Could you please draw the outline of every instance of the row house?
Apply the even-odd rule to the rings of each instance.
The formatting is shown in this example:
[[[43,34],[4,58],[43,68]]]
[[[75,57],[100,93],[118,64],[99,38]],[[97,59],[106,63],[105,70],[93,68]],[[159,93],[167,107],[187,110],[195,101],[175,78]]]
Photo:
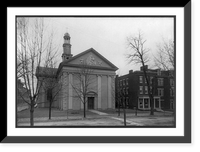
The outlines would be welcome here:
[[[151,108],[147,82],[144,76],[143,70],[142,66],[139,71],[136,71],[130,70],[128,74],[121,76],[116,76],[115,83],[116,87],[116,108],[123,103],[125,103],[127,107],[131,109],[135,107],[139,109],[145,110],[149,110]],[[147,65],[145,66],[148,79],[150,86],[150,91],[153,91],[154,101],[154,109],[174,109],[174,95],[175,97],[174,81],[173,70],[167,71],[162,71],[159,69],[148,69]]]

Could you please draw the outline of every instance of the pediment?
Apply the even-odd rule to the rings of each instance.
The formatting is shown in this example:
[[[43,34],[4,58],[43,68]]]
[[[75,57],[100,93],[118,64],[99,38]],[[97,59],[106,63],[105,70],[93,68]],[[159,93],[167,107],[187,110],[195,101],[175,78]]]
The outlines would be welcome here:
[[[109,61],[95,50],[92,48],[90,49],[89,49],[75,56],[68,60],[63,62],[63,65],[66,66],[79,66],[83,64],[85,64],[94,68],[106,69],[110,69],[111,70],[116,71],[118,68]]]

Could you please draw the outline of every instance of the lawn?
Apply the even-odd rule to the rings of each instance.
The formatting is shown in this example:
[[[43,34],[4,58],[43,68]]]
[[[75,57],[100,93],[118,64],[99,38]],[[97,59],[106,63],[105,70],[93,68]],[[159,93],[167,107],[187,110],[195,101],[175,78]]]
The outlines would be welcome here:
[[[80,126],[123,126],[124,116],[123,111],[120,111],[120,116],[118,116],[118,114],[117,110],[102,110],[100,111],[106,113],[109,115],[101,116],[100,115],[90,112],[91,111],[86,111],[86,117],[87,118],[83,119],[83,110],[73,111],[68,111],[70,112],[60,110],[55,108],[52,108],[52,118],[50,121],[48,118],[49,113],[49,109],[47,108],[36,108],[34,112],[34,117],[35,125],[40,126]],[[156,111],[154,116],[150,116],[148,111],[138,111],[137,116],[135,115],[135,111],[130,109],[126,109],[127,113],[126,115],[127,121],[127,125],[130,125],[141,124],[144,126],[174,126],[174,117],[171,113],[157,112]],[[30,113],[28,109],[17,113],[18,119],[18,123],[21,125],[29,126],[31,124],[29,123]],[[117,119],[112,119],[115,118]]]
[[[52,108],[51,115],[53,117],[63,117],[68,115],[69,116],[82,115],[83,117],[83,112],[82,110],[72,111],[68,111],[70,112],[60,110],[56,108]],[[49,115],[49,108],[35,108],[34,111],[34,116],[35,118],[44,117],[48,117]],[[25,109],[27,110],[24,110],[20,112],[17,113],[17,117],[20,118],[30,118],[30,113],[29,109]],[[94,114],[88,111],[86,111],[86,116],[89,115]]]
[[[63,111],[56,108],[52,108],[51,117],[57,117],[74,116],[83,116],[83,110],[78,110],[68,111],[68,112],[65,110]],[[49,108],[35,108],[34,111],[34,117],[37,118],[44,117],[48,117],[49,115]],[[17,112],[17,117],[20,118],[30,118],[30,113],[29,109],[27,109],[20,112]],[[118,109],[113,109],[115,110],[98,110],[98,111],[106,113],[110,115],[111,116],[118,116]],[[159,117],[168,116],[172,116],[172,112],[154,112],[154,116]],[[138,109],[137,113],[137,117],[146,117],[150,116],[150,112],[148,111],[139,111]],[[130,109],[126,109],[126,116],[129,117],[135,117],[136,115],[135,110]],[[97,114],[93,113],[89,111],[86,111],[86,117],[89,116],[100,116]],[[124,116],[123,111],[121,108],[120,113],[120,117],[122,117]]]

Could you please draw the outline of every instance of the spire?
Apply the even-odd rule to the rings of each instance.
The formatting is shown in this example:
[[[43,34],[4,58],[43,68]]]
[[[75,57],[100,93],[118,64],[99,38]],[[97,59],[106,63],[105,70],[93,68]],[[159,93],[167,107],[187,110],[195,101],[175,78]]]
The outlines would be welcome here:
[[[62,60],[64,61],[70,59],[72,57],[71,50],[70,38],[71,38],[68,32],[66,32],[63,37],[64,39],[63,49]]]

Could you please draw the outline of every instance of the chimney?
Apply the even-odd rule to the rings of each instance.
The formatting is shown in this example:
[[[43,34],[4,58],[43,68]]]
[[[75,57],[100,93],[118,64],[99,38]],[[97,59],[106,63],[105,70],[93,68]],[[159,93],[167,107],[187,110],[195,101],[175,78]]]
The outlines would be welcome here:
[[[133,70],[129,70],[129,73],[133,73]]]

